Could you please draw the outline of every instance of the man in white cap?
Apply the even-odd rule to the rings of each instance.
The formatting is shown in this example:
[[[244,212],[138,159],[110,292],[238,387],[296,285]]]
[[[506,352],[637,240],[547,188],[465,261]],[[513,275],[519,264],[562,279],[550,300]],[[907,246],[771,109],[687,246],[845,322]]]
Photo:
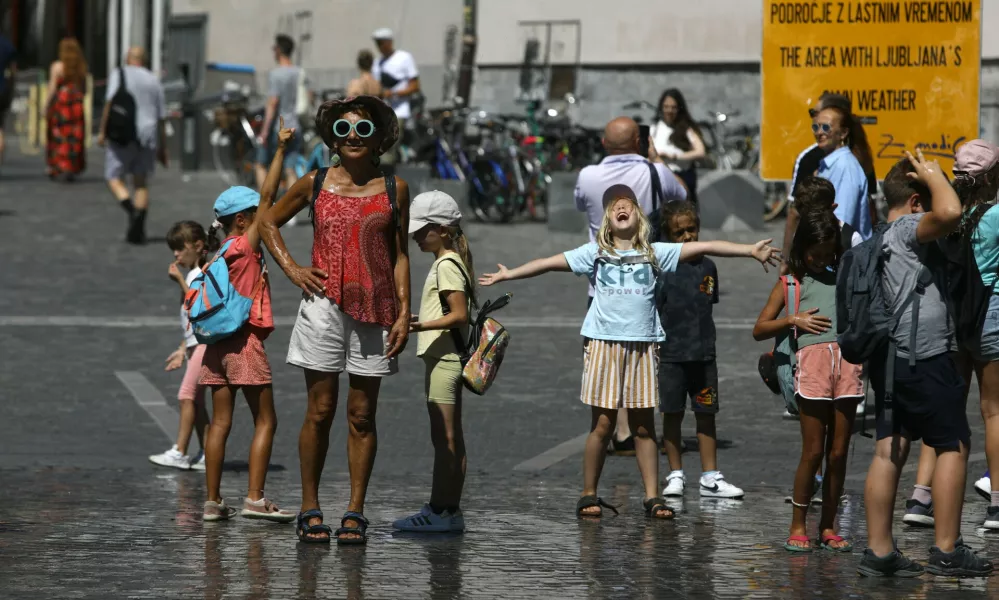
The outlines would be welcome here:
[[[373,33],[373,37],[381,56],[373,65],[372,74],[381,84],[383,89],[382,96],[395,111],[399,121],[400,132],[405,132],[406,122],[411,116],[411,98],[420,92],[419,74],[413,56],[408,52],[394,48],[394,33],[389,28],[380,28]],[[398,160],[398,143],[380,158],[382,158],[383,163],[392,164]]]

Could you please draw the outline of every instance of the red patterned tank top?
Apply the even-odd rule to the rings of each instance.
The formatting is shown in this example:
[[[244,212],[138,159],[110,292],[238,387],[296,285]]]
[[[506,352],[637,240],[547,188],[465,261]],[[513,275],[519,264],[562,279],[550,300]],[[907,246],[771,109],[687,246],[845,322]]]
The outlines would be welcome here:
[[[398,306],[395,291],[390,239],[394,232],[391,207],[386,192],[366,197],[346,197],[323,189],[317,197],[314,208],[315,228],[312,256],[312,265],[328,273],[325,296],[338,305],[341,311],[360,322],[392,326],[398,316]]]

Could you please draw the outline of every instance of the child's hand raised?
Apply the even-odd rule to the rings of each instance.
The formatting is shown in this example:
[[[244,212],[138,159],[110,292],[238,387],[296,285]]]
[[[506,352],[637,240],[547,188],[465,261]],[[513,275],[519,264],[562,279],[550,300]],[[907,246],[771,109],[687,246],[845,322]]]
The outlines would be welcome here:
[[[832,324],[831,319],[828,317],[816,314],[819,308],[812,308],[805,311],[793,315],[791,319],[791,325],[800,330],[810,334],[821,334],[826,332],[831,328]]]
[[[763,265],[765,272],[769,272],[769,266],[777,267],[780,264],[781,254],[780,250],[769,245],[774,240],[772,239],[763,240],[755,244],[751,253],[752,257],[758,261]]]
[[[181,283],[184,281],[184,277],[180,270],[177,261],[170,264],[168,271],[168,276],[179,283]]]
[[[508,279],[508,270],[503,264],[498,264],[498,271],[495,273],[485,274],[479,277],[478,281],[481,286],[487,287]]]
[[[283,117],[279,117],[279,130],[277,135],[278,139],[278,146],[283,149],[287,148],[288,144],[292,141],[296,130],[294,128],[288,129],[284,128],[284,122]]]
[[[927,160],[923,155],[921,149],[917,147],[915,158],[911,152],[906,151],[905,156],[914,167],[915,172],[906,174],[908,177],[924,184],[928,185],[935,180],[941,180],[946,181],[942,169],[937,161],[933,160]]]

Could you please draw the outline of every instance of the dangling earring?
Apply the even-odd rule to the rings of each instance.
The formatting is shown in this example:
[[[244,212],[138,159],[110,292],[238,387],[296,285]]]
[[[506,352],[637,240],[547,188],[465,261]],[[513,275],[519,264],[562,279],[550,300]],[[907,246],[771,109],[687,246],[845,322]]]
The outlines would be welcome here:
[[[338,149],[334,149],[334,150],[330,157],[330,166],[335,168],[340,166],[341,159],[338,153]]]
[[[380,157],[378,156],[374,156],[371,161],[374,166],[379,166],[380,162]]]

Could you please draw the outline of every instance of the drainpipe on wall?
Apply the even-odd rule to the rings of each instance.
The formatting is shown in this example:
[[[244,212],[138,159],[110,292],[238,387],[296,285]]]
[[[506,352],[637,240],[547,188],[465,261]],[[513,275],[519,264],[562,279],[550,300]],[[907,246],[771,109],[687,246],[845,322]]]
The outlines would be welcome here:
[[[459,68],[459,76],[457,90],[457,95],[464,99],[466,106],[470,101],[471,91],[473,80],[477,40],[476,35],[476,16],[477,0],[464,0],[463,13],[463,24],[462,47]]]

